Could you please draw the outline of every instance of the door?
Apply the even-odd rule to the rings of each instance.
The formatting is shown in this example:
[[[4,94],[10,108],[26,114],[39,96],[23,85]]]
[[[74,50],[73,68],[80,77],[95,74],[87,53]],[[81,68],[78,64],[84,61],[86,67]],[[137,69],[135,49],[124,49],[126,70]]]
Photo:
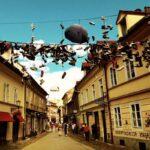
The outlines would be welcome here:
[[[16,115],[14,116],[13,117],[14,120],[13,125],[13,142],[16,142],[18,140],[19,126],[19,121]]]
[[[0,122],[0,144],[4,144],[2,143],[6,142],[6,138],[7,128],[7,122]]]
[[[100,129],[99,116],[98,111],[94,112],[94,115],[96,127],[97,133],[96,131],[97,135],[96,133],[96,139],[99,139],[100,137]]]
[[[101,111],[102,117],[103,127],[104,141],[105,142],[107,142],[107,131],[106,124],[105,111],[103,110]]]

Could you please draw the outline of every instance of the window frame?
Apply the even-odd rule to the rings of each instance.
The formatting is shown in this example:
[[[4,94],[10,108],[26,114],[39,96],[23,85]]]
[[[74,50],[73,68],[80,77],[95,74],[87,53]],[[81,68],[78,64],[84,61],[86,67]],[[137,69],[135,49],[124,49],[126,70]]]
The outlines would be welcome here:
[[[18,92],[17,88],[14,88],[14,95],[13,96],[14,100],[14,104],[17,104],[18,98]]]
[[[118,83],[117,72],[116,68],[113,68],[113,66],[110,66],[109,71],[110,69],[110,74],[111,86],[116,86]],[[114,78],[114,72],[115,70],[115,74],[116,80]],[[112,75],[111,69],[112,70],[114,70],[113,73]],[[116,81],[116,83],[114,82]]]
[[[100,97],[103,97],[104,95],[104,89],[103,82],[102,78],[100,79],[99,80],[99,89]]]
[[[131,113],[131,118],[132,128],[135,128],[142,129],[143,125],[142,127],[142,117],[141,113],[142,115],[141,110],[141,105],[138,103],[133,103],[130,105]],[[139,111],[140,117],[140,122],[141,126],[139,126],[138,120],[137,113],[135,114],[136,118],[135,116],[136,121],[135,119],[136,123],[136,127],[134,124],[133,117],[132,105],[134,105],[134,109],[135,107],[135,105],[139,105],[139,109],[138,113]],[[135,109],[136,110],[138,109]],[[138,111],[135,111],[136,112]]]
[[[123,124],[122,123],[122,118],[121,107],[120,106],[116,106],[115,108],[114,106],[114,117],[115,121],[114,122],[115,128],[122,128]],[[119,113],[118,108],[120,111],[120,120],[119,117]],[[115,110],[117,110],[117,114],[116,112]],[[117,115],[117,118],[116,116]]]
[[[129,60],[130,61],[125,61],[125,72],[127,80],[127,81],[130,80],[136,77],[136,70],[134,66],[134,62]],[[134,77],[132,75],[131,70],[131,61],[133,64]],[[130,64],[129,66],[128,64],[129,71],[129,73],[127,67],[127,63]],[[129,78],[129,76],[130,76],[130,77]]]
[[[85,91],[85,95],[86,103],[88,103],[88,87]]]
[[[8,83],[4,82],[3,87],[3,100],[4,102],[8,102],[9,100],[9,91],[10,85]]]
[[[95,86],[96,85],[92,84],[92,92],[93,100],[95,100],[96,96]]]

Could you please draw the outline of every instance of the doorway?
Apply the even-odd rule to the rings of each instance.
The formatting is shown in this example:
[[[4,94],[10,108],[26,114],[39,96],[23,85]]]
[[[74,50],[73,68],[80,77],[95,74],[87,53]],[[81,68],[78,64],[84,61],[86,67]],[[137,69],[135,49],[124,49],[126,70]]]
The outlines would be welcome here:
[[[104,138],[104,142],[107,142],[107,133],[106,122],[105,111],[103,109],[101,112],[102,117],[103,127]]]
[[[94,112],[94,114],[95,124],[97,128],[97,133],[96,131],[97,135],[96,133],[96,139],[99,139],[100,137],[100,129],[99,116],[98,111]]]
[[[18,140],[19,126],[19,121],[16,114],[15,116],[14,114],[13,119],[14,119],[13,126],[13,142],[16,142]]]
[[[6,141],[7,125],[7,122],[0,122],[0,144],[4,144]]]

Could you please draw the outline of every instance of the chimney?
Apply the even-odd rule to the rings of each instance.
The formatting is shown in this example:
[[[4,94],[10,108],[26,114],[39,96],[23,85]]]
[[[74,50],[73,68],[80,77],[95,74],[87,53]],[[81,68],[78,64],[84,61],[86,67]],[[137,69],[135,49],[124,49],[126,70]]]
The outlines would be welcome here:
[[[144,7],[144,12],[145,10],[146,15],[150,15],[150,7]]]

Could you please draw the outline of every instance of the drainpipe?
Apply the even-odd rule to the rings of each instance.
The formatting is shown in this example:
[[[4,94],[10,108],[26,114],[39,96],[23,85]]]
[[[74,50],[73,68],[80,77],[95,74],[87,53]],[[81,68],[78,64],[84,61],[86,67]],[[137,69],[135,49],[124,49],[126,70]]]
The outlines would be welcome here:
[[[110,134],[111,134],[111,143],[113,144],[114,143],[114,139],[113,139],[113,129],[112,130],[111,109],[110,109],[110,101],[109,101],[109,90],[108,90],[107,69],[106,69],[106,66],[104,66],[104,76],[105,76],[105,82],[107,83],[105,85],[106,85],[106,99],[107,99],[107,104],[108,104],[109,123],[110,122]],[[106,65],[106,64],[105,64]]]
[[[24,77],[24,86],[25,84],[24,89],[24,118],[25,122],[23,124],[23,139],[25,139],[26,133],[26,120],[27,122],[26,117],[26,77]]]

